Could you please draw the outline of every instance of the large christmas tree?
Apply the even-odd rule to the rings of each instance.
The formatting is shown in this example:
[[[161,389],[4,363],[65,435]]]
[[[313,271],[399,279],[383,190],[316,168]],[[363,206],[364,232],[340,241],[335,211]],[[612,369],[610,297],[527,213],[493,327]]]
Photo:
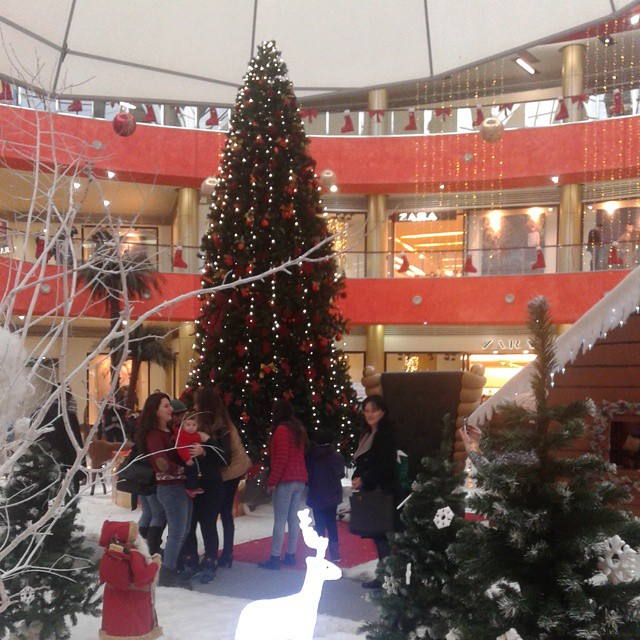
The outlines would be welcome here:
[[[593,640],[636,639],[640,637],[640,580],[634,578],[636,549],[640,542],[640,525],[623,509],[627,491],[615,484],[610,465],[599,455],[570,456],[571,443],[584,434],[589,403],[585,401],[559,407],[548,404],[548,390],[556,367],[551,322],[545,298],[537,298],[530,303],[530,328],[537,357],[531,382],[535,403],[508,403],[498,411],[502,424],[487,431],[481,439],[477,470],[478,489],[469,506],[486,517],[488,526],[473,524],[463,528],[449,553],[459,568],[454,590],[458,601],[466,604],[451,618],[452,636],[464,640]]]
[[[201,284],[206,288],[264,273],[292,259],[302,257],[316,245],[310,259],[253,282],[201,297],[201,314],[197,321],[196,350],[198,356],[186,394],[199,386],[216,383],[246,442],[255,455],[265,447],[273,399],[284,397],[292,401],[301,420],[311,432],[320,426],[332,429],[343,452],[353,448],[355,396],[348,379],[346,358],[335,343],[345,330],[345,322],[334,303],[343,293],[344,283],[331,256],[332,248],[320,201],[320,189],[291,82],[287,79],[287,70],[273,41],[260,45],[239,90],[220,167],[210,215],[211,225],[201,244],[205,262]]]
[[[416,640],[420,638],[442,640],[449,631],[449,613],[456,603],[447,590],[456,569],[447,553],[450,544],[455,540],[457,533],[464,524],[464,505],[463,474],[456,471],[451,460],[453,435],[450,428],[444,428],[449,437],[444,438],[439,456],[422,459],[422,468],[412,486],[412,492],[400,515],[405,527],[403,532],[394,534],[391,553],[378,569],[384,588],[371,596],[381,609],[379,621],[369,623],[363,627],[369,640]]]
[[[4,633],[11,632],[11,639],[65,640],[70,637],[70,628],[80,613],[94,615],[99,614],[98,581],[92,549],[86,545],[82,533],[83,529],[76,521],[79,511],[73,493],[68,493],[58,507],[56,515],[18,545],[0,563],[0,573],[10,598],[9,607],[0,614],[0,637],[5,637]],[[0,545],[4,546],[33,523],[38,522],[56,501],[65,472],[56,462],[56,452],[43,442],[36,442],[17,463],[0,491],[0,530],[3,540]]]

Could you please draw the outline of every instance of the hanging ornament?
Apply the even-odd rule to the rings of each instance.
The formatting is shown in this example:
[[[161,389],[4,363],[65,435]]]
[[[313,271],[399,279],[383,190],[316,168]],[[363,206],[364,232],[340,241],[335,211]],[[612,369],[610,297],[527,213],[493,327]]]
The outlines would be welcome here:
[[[0,101],[5,102],[13,102],[13,97],[11,87],[9,83],[5,81],[0,81]]]
[[[608,258],[608,266],[623,266],[624,263],[622,258],[619,256],[617,248],[619,244],[617,241],[613,241],[610,250]]]
[[[475,117],[472,123],[473,128],[474,127],[478,127],[483,123],[485,119],[481,104],[480,106],[479,104],[476,108],[476,110]]]
[[[354,127],[351,115],[348,109],[344,111],[344,124],[341,129],[341,133],[346,134],[344,133],[349,133],[354,131]]]
[[[301,109],[300,112],[300,116],[303,120],[308,119],[309,123],[311,124],[318,116],[318,111],[314,109]]]
[[[454,517],[454,513],[449,506],[438,509],[435,515],[433,520],[435,524],[438,529],[449,527]]]
[[[447,118],[452,116],[453,111],[451,107],[444,107],[442,108],[437,108],[435,109],[435,113],[436,117],[440,117],[441,118],[443,122],[447,120]]]
[[[132,135],[136,128],[136,123],[133,115],[122,109],[113,119],[112,124],[114,130],[116,134],[122,137],[127,137]]]
[[[499,105],[499,112],[504,114],[505,116],[509,115],[512,110],[514,106],[514,103],[503,103]]]
[[[571,97],[572,104],[577,104],[579,109],[585,110],[587,104],[589,100],[589,94],[581,94],[577,95]]]
[[[411,108],[410,108],[408,112],[409,121],[408,123],[404,128],[405,131],[413,131],[417,130],[417,126],[415,114],[415,109]]]
[[[384,118],[385,114],[385,110],[369,110],[369,118],[371,119],[375,118],[375,121],[378,123],[382,122],[383,117]]]
[[[464,274],[473,273],[477,273],[477,268],[473,265],[472,256],[468,255],[463,268],[463,272]]]
[[[480,136],[485,142],[494,143],[501,139],[504,132],[504,124],[497,118],[492,116],[485,119],[480,126]]]
[[[208,176],[201,184],[200,189],[200,193],[201,197],[208,199],[212,197],[215,190],[219,181],[218,176]],[[216,240],[218,237],[216,235]]]
[[[609,111],[609,116],[618,116],[622,115],[624,110],[621,91],[618,87],[613,92],[613,101]]]
[[[35,597],[35,591],[31,586],[26,586],[19,592],[20,601],[24,604],[28,605],[32,603]]]
[[[173,267],[176,268],[186,269],[188,266],[183,257],[183,246],[177,245],[175,253],[173,259]]]
[[[564,120],[569,118],[568,110],[564,98],[558,98],[558,109],[554,117],[554,121],[559,121]]]
[[[83,109],[82,104],[80,100],[75,100],[71,102],[67,108],[68,113],[69,112],[73,112],[78,113],[82,111]]]
[[[398,273],[404,273],[408,271],[409,269],[410,264],[405,252],[400,252],[399,257],[402,261],[398,268]]]
[[[145,105],[146,113],[143,117],[141,121],[148,124],[157,123],[155,112],[153,105]]]
[[[546,266],[543,254],[540,246],[536,246],[536,261],[531,265],[532,270],[545,269]]]
[[[205,126],[212,127],[219,125],[219,121],[217,113],[217,109],[214,107],[209,107],[209,117],[205,122]]]
[[[630,582],[636,578],[636,564],[637,552],[627,544],[617,535],[616,535],[605,540],[600,546],[598,558],[598,568],[608,579],[609,583],[616,584]]]
[[[319,180],[322,186],[326,191],[330,191],[334,192],[337,191],[337,177],[335,172],[332,169],[328,168],[322,171],[320,175]]]
[[[43,235],[39,234],[36,237],[36,244],[35,259],[37,260],[44,253],[45,243],[45,239]]]

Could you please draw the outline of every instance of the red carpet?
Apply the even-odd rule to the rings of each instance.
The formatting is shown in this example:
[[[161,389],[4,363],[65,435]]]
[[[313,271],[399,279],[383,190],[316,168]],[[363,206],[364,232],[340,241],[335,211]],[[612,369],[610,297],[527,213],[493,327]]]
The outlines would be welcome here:
[[[375,546],[372,540],[353,535],[349,531],[348,524],[340,521],[337,524],[340,547],[341,567],[347,568],[368,562],[377,558]],[[255,563],[268,559],[271,551],[271,537],[268,537],[234,546],[234,561],[242,562]],[[300,534],[296,556],[296,566],[292,568],[301,570],[305,568],[304,558],[310,555],[315,555],[314,551],[306,546]]]

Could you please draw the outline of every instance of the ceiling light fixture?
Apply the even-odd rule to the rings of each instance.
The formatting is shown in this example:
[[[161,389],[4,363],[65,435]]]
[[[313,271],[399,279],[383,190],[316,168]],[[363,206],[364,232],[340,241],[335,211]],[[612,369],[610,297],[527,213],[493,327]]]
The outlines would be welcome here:
[[[107,171],[107,175],[108,179],[113,179],[115,176],[116,175],[115,172],[108,170]]]
[[[559,180],[559,176],[553,176],[552,175],[551,180],[554,184],[558,184]]]
[[[515,57],[514,62],[524,70],[531,75],[534,75],[539,72],[534,65],[540,61],[528,51],[518,52],[516,59]]]
[[[639,24],[637,23],[640,23],[640,13],[638,13],[630,17],[629,21],[631,25],[635,26]]]
[[[107,207],[112,203],[110,201],[105,199],[104,201],[103,199],[103,204],[106,208]]]
[[[73,183],[74,189],[78,190],[81,186],[81,183],[76,181]]]
[[[604,46],[611,46],[615,45],[615,41],[614,41],[613,37],[608,34],[604,34],[598,37],[598,39],[602,42]]]

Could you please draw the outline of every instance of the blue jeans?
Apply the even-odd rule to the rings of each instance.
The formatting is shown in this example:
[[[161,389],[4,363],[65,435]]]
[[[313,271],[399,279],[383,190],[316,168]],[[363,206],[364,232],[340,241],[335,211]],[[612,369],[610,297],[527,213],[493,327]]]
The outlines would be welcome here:
[[[153,493],[147,496],[143,495],[139,495],[138,498],[141,505],[142,513],[138,522],[138,526],[141,528],[146,528],[153,526],[164,527],[166,523],[166,517],[164,509],[162,505],[159,501],[156,492]]]
[[[274,521],[271,556],[280,556],[285,534],[285,526],[288,522],[288,529],[289,533],[286,553],[295,554],[300,529],[297,514],[300,507],[305,487],[304,482],[285,482],[277,485],[273,494]]]
[[[180,552],[188,531],[191,519],[192,507],[192,500],[186,492],[184,482],[179,484],[157,485],[157,497],[165,512],[168,526],[168,531],[163,560],[163,566],[170,570],[176,569]]]

